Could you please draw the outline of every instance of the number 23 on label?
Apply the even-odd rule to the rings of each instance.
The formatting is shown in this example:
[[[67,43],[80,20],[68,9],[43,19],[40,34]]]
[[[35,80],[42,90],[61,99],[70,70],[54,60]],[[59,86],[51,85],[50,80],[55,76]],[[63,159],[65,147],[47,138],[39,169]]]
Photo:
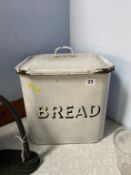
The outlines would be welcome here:
[[[85,81],[85,85],[88,86],[95,86],[96,82],[96,80],[94,79],[86,79]]]

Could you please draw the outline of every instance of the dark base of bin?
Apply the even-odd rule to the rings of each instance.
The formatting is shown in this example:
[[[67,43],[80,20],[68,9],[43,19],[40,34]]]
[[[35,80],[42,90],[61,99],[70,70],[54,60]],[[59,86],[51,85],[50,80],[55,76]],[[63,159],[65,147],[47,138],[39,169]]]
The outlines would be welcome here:
[[[3,150],[1,151],[0,152],[0,175],[29,175],[33,173],[35,171],[36,171],[40,164],[40,160],[38,156],[35,152],[31,152],[31,156],[30,160],[26,161],[27,162],[22,162],[21,157],[21,150]]]

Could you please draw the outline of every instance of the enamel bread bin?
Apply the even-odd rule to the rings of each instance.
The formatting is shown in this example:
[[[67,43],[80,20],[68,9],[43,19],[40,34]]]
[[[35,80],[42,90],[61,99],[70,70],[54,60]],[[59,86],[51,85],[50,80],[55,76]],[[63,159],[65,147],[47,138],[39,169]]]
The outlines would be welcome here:
[[[82,54],[73,53],[72,48],[65,46],[56,49],[54,54],[43,54],[39,55],[31,56],[27,58],[22,62],[16,66],[16,70],[20,77],[24,99],[25,105],[29,128],[29,134],[32,141],[37,144],[52,144],[75,143],[90,143],[97,142],[103,138],[105,120],[109,86],[111,71],[113,71],[114,67],[108,60],[103,57],[99,55],[90,53]],[[62,54],[58,54],[59,49],[69,49],[71,53]]]

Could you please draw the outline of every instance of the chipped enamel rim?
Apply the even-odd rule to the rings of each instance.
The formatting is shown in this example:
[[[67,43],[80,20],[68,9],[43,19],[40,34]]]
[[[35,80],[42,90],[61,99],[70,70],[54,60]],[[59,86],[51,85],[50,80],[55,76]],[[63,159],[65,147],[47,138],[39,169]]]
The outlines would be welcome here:
[[[93,70],[94,69],[89,69],[87,70],[86,68],[82,68],[82,70],[70,69],[71,70],[65,69],[63,68],[58,70],[54,69],[49,70],[49,69],[46,68],[46,69],[33,70],[29,69],[30,68],[24,70],[23,68],[22,70],[22,66],[25,64],[31,59],[37,55],[33,55],[35,56],[30,56],[28,57],[15,67],[15,69],[18,74],[25,75],[37,75],[35,76],[40,75],[75,75],[92,74],[102,74],[109,73],[115,70],[115,66],[108,61],[109,60],[104,59],[104,57],[100,55],[97,56],[100,56],[102,60],[103,58],[103,61],[110,65],[109,67],[101,68]],[[70,54],[59,54],[59,56],[68,56],[66,55],[70,56]],[[48,55],[53,55],[51,54],[50,54]]]

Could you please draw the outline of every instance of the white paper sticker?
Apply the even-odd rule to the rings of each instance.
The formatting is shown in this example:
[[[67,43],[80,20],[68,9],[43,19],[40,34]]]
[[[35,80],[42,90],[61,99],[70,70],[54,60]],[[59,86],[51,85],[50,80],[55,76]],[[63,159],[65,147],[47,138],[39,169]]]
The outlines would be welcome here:
[[[94,79],[86,79],[85,81],[85,85],[88,86],[95,86],[96,82],[96,80]]]

